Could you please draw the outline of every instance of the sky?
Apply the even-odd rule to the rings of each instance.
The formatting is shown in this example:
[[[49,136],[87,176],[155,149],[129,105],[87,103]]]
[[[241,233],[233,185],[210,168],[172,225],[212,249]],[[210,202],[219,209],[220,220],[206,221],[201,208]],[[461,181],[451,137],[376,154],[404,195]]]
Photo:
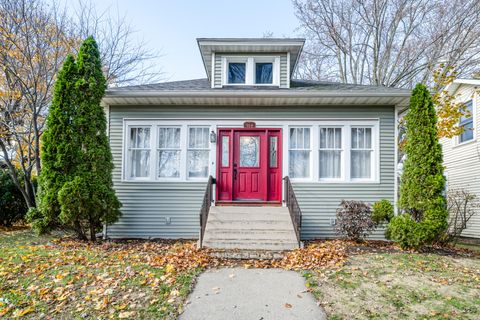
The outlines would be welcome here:
[[[262,37],[265,32],[271,32],[276,37],[289,37],[298,36],[297,26],[298,22],[295,16],[291,0],[168,0],[91,0],[100,11],[111,9],[125,15],[137,31],[136,35],[147,42],[148,46],[161,52],[161,57],[157,60],[165,74],[164,79],[170,81],[202,78],[206,76],[196,41],[200,37]]]

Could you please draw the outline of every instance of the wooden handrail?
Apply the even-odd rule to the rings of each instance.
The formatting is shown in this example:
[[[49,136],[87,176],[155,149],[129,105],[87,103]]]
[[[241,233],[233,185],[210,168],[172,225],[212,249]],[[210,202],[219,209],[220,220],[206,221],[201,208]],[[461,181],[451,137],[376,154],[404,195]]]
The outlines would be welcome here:
[[[211,176],[209,176],[206,189],[205,191],[199,216],[200,222],[200,234],[199,247],[201,248],[203,244],[203,240],[209,212],[213,198],[213,190],[214,178]]]
[[[290,180],[287,175],[284,179],[285,201],[287,206],[289,210],[290,215],[294,228],[299,246],[301,246],[301,233],[302,217],[302,213],[295,194]]]

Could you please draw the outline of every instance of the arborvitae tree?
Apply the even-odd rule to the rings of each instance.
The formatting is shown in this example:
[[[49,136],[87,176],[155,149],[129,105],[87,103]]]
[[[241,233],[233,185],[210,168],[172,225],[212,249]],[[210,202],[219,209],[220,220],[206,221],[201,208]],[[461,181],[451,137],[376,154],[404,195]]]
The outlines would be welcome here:
[[[39,188],[37,196],[37,203],[38,207],[30,209],[27,216],[27,220],[32,223],[33,228],[40,233],[46,232],[52,227],[59,223],[58,219],[60,212],[60,205],[57,197],[58,193],[63,186],[72,176],[78,160],[79,150],[75,138],[76,133],[72,125],[73,117],[75,112],[77,69],[73,55],[69,55],[66,59],[62,68],[57,77],[53,98],[46,121],[46,128],[42,136],[41,154],[41,158],[43,169],[39,179]]]
[[[406,116],[406,137],[407,143],[405,147],[406,157],[404,164],[404,170],[401,180],[399,206],[405,213],[393,218],[388,227],[387,234],[405,248],[417,248],[422,245],[434,241],[447,227],[447,219],[446,202],[443,194],[445,186],[445,178],[443,174],[442,155],[442,150],[438,140],[437,127],[437,118],[431,96],[427,88],[423,84],[418,84],[413,91],[410,103],[410,108]]]
[[[101,228],[102,224],[108,224],[117,221],[120,216],[120,204],[113,189],[112,176],[113,165],[111,152],[106,131],[106,119],[104,111],[100,104],[106,88],[106,81],[102,71],[102,67],[98,47],[92,36],[85,40],[80,49],[77,60],[78,77],[75,85],[77,106],[72,125],[78,137],[80,152],[73,177],[63,185],[58,195],[58,199],[61,206],[60,218],[63,223],[73,226],[79,237],[86,239],[87,230],[91,240],[95,240],[95,235]]]

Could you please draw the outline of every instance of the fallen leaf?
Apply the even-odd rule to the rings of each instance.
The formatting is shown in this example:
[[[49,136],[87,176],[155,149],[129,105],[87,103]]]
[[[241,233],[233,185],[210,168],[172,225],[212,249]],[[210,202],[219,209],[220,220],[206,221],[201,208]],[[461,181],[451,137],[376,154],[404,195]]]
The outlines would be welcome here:
[[[292,308],[292,305],[288,303],[285,303],[284,307],[289,309]]]

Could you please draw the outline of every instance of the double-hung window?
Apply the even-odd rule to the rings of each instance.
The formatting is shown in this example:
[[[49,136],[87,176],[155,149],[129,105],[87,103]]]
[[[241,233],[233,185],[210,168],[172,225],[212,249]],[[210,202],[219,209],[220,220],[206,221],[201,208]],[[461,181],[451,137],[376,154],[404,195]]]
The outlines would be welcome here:
[[[180,165],[181,157],[180,138],[181,128],[177,127],[158,127],[158,146],[157,150],[158,154],[158,167],[157,174],[158,178],[180,178]]]
[[[127,174],[129,178],[133,179],[138,178],[148,178],[150,175],[150,154],[151,128],[148,126],[138,127],[130,127],[128,141],[128,153],[129,165],[127,170]]]
[[[190,127],[188,137],[188,154],[187,169],[189,178],[203,178],[208,177],[209,171],[209,127]]]
[[[471,100],[466,103],[465,104],[465,110],[466,114],[460,118],[460,122],[459,125],[463,128],[463,132],[460,134],[459,139],[459,143],[461,143],[469,141],[473,139],[474,135],[473,127],[474,129],[473,120],[473,100]]]
[[[319,175],[320,179],[340,179],[342,175],[342,128],[340,127],[333,128],[327,127],[320,127],[319,132],[320,133],[319,140]]]
[[[373,152],[372,139],[372,127],[352,127],[351,130],[351,160],[350,171],[352,179],[372,179],[372,156]]]
[[[310,158],[311,154],[310,143],[310,128],[306,127],[297,127],[289,129],[289,176],[293,178],[310,178]]]

